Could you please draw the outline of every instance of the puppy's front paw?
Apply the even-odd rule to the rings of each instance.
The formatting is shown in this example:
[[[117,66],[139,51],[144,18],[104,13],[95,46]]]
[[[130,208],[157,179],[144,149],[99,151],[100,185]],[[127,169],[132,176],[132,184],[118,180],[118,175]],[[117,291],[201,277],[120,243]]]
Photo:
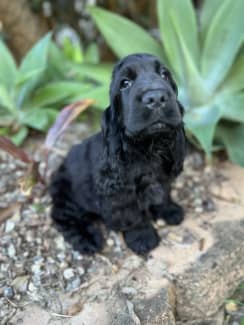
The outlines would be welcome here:
[[[184,219],[184,211],[182,207],[177,204],[173,202],[168,206],[168,207],[163,209],[162,213],[162,217],[166,222],[169,225],[177,225],[181,223]]]
[[[159,237],[155,229],[149,224],[146,225],[146,226],[138,228],[134,228],[134,229],[123,232],[123,235],[126,243],[129,248],[136,253],[140,255],[141,255],[145,254],[149,252],[159,244]]]

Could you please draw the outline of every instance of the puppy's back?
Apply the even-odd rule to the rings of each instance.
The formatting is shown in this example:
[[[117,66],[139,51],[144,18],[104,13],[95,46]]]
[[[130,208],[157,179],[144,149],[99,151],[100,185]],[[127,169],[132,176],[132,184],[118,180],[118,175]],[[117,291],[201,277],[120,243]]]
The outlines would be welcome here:
[[[101,133],[98,133],[84,140],[79,144],[72,147],[68,154],[58,169],[53,175],[51,179],[49,190],[53,203],[53,210],[58,209],[59,215],[66,206],[76,206],[76,209],[80,208],[83,212],[85,210],[96,213],[98,209],[98,204],[96,196],[95,183],[95,176],[97,172],[97,167],[102,155],[102,140]]]

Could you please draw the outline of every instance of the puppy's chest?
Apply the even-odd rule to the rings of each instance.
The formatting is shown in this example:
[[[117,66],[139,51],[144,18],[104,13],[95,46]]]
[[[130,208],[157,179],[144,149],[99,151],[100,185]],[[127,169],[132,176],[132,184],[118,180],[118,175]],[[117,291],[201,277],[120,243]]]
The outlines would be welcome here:
[[[126,182],[124,183],[128,185],[129,188],[131,186],[136,188],[140,184],[142,179],[147,179],[151,181],[151,182],[155,182],[155,181],[159,182],[163,180],[163,167],[160,161],[152,159],[143,161],[143,159],[139,162],[132,163],[125,168],[125,178]]]

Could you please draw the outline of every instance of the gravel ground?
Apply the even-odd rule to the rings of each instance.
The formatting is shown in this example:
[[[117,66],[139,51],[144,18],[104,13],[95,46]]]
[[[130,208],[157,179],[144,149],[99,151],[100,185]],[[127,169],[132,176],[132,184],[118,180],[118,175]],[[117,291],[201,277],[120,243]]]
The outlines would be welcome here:
[[[0,285],[0,324],[11,324],[11,318],[19,308],[34,301],[44,306],[58,310],[60,302],[56,292],[67,292],[72,293],[85,287],[92,277],[99,272],[105,272],[112,269],[118,270],[124,257],[132,254],[125,247],[120,236],[112,232],[108,234],[106,246],[102,254],[98,254],[94,257],[86,257],[71,249],[52,225],[49,215],[50,211],[50,198],[46,193],[37,189],[34,199],[30,199],[21,193],[18,185],[26,169],[25,165],[15,160],[4,152],[0,150]],[[217,169],[210,165],[206,165],[201,154],[195,152],[188,155],[186,160],[184,173],[179,177],[174,185],[173,195],[184,207],[187,212],[198,219],[203,211],[213,211],[215,207],[208,190],[212,183],[222,182],[223,177]],[[83,124],[73,126],[69,129],[64,138],[58,145],[56,150],[50,156],[50,169],[55,168],[60,160],[60,155],[64,154],[70,146],[92,131]],[[27,143],[28,150],[35,153],[36,158],[40,155],[40,151],[35,152],[35,148],[40,148],[41,138]],[[162,220],[155,225],[163,235],[165,227]]]

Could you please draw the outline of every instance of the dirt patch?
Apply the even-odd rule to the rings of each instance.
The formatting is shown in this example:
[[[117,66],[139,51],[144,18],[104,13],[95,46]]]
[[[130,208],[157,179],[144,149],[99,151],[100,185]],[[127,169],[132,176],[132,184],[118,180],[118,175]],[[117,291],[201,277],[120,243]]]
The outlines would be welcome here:
[[[17,324],[17,320],[23,320],[22,324],[32,324],[30,311],[34,312],[42,324],[62,324],[90,324],[88,320],[93,318],[93,324],[109,324],[111,313],[117,320],[112,324],[173,324],[176,311],[182,317],[200,317],[198,312],[192,313],[196,305],[191,303],[196,291],[192,291],[199,279],[199,286],[204,285],[200,277],[192,277],[193,285],[187,283],[195,267],[203,265],[205,260],[210,263],[206,256],[217,254],[214,248],[225,240],[215,234],[227,228],[226,237],[229,229],[231,234],[236,234],[244,217],[244,199],[243,195],[244,181],[243,169],[219,162],[214,165],[206,165],[201,154],[194,152],[187,157],[184,171],[174,184],[173,195],[184,207],[186,214],[186,221],[180,227],[168,227],[161,221],[155,225],[161,237],[161,245],[145,260],[136,256],[126,248],[120,235],[113,232],[107,233],[107,244],[102,253],[92,257],[83,256],[72,250],[52,225],[49,215],[50,211],[50,198],[45,192],[38,196],[38,191],[34,200],[29,200],[20,192],[18,183],[25,170],[25,166],[0,151],[0,209],[0,314],[1,324]],[[239,265],[236,260],[235,245],[243,243],[238,236],[232,240],[230,236],[219,252],[225,257],[227,253],[234,255],[230,259],[235,265],[229,264],[229,270],[223,273],[222,281],[234,270],[228,286],[214,294],[209,310],[214,314],[228,294],[236,288],[241,276],[235,268],[237,264],[244,269],[244,263],[239,257]],[[71,128],[50,158],[50,170],[55,168],[68,148],[91,132],[83,125],[76,125]],[[36,143],[29,145],[29,150],[34,151],[40,146],[40,140]],[[187,309],[181,301],[185,296],[191,300]],[[179,283],[181,276],[183,291],[175,289],[175,283]],[[93,315],[94,307],[100,314],[100,320]],[[200,314],[204,313],[208,305],[207,300]],[[212,286],[220,277],[215,278],[213,271]],[[133,277],[141,279],[136,285],[133,281]],[[161,301],[165,301],[169,309],[165,308]],[[39,149],[34,155],[40,156]],[[206,289],[204,299],[208,299]],[[222,229],[224,222],[228,224]],[[116,310],[122,311],[117,315]],[[172,301],[176,299],[176,306]],[[219,268],[223,266],[221,261]]]

